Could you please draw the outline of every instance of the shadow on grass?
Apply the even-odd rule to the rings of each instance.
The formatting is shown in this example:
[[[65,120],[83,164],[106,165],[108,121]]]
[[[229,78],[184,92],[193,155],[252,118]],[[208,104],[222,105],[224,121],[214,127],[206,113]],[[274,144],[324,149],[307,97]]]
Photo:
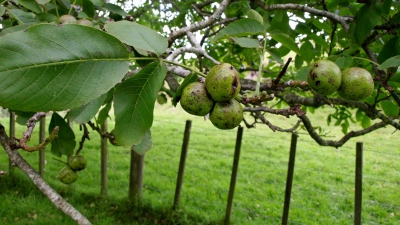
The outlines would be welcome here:
[[[203,224],[216,225],[223,224],[223,221],[208,221],[204,218],[198,215],[186,213],[184,210],[178,209],[174,210],[170,207],[153,206],[145,201],[131,202],[126,199],[115,199],[93,194],[86,194],[75,191],[74,188],[66,185],[55,185],[54,189],[72,205],[89,219],[94,224],[121,224],[141,224],[145,225],[149,224],[175,225],[194,224]],[[48,206],[44,208],[42,213],[40,208],[35,209],[38,214],[58,214],[67,225],[75,223],[55,207],[50,204],[52,204],[31,181],[31,180],[19,171],[15,171],[14,173],[4,176],[0,179],[0,198],[12,198],[17,201],[23,199],[23,203],[18,204],[25,204],[28,208],[33,202]],[[12,218],[19,215],[7,215]],[[52,212],[48,212],[50,206]]]

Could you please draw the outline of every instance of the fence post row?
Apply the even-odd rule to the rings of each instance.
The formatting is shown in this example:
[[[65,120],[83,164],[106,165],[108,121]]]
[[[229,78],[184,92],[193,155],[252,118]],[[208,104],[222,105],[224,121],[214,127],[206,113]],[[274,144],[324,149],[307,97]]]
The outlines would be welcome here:
[[[355,196],[354,217],[354,225],[361,225],[362,220],[361,216],[362,212],[362,189],[363,169],[363,143],[361,142],[357,142],[356,145],[356,155],[355,176]]]
[[[297,146],[297,141],[298,135],[294,133],[292,133],[291,140],[290,153],[289,157],[288,168],[286,184],[285,195],[283,212],[282,219],[282,225],[287,225],[289,216],[290,204],[291,195],[293,183],[293,179],[295,163],[296,150]]]
[[[243,134],[243,127],[239,126],[238,128],[236,142],[234,156],[232,171],[231,175],[231,179],[228,197],[226,212],[224,224],[227,225],[230,223],[230,218],[232,209],[234,194],[237,176],[238,167],[239,165],[240,153],[241,145]]]
[[[183,181],[185,165],[187,154],[190,137],[192,121],[191,120],[187,120],[186,122],[183,140],[181,152],[180,162],[179,165],[178,174],[175,192],[174,200],[173,205],[173,209],[175,209],[179,206],[181,193]]]

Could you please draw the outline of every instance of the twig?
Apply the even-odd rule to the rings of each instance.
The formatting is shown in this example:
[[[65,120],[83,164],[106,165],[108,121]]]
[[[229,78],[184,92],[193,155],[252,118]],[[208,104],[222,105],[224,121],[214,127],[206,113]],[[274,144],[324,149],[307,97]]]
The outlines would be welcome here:
[[[348,25],[352,20],[353,22],[353,18],[340,16],[331,12],[317,9],[309,7],[305,5],[295,4],[290,3],[286,4],[278,4],[268,5],[263,2],[265,1],[259,0],[255,0],[254,3],[259,6],[263,9],[267,11],[278,10],[296,10],[300,11],[307,12],[314,15],[321,16],[325,17],[335,22],[340,23],[343,28],[347,31],[349,29],[349,25]]]
[[[84,127],[83,128],[83,132],[81,140],[79,143],[79,147],[76,152],[75,155],[79,155],[80,151],[83,149],[84,143],[86,139],[90,140],[89,133],[88,129],[87,128],[86,124],[81,124],[80,126]]]
[[[298,120],[295,125],[291,128],[287,129],[284,129],[274,125],[267,120],[264,116],[260,114],[259,116],[260,120],[268,126],[271,130],[275,132],[275,131],[284,132],[293,133],[299,126],[301,122],[301,120]]]
[[[27,126],[28,130],[25,132],[24,133],[22,139],[20,139],[19,143],[21,147],[22,148],[26,147],[26,144],[30,139],[32,133],[37,121],[42,118],[45,117],[45,113],[43,112],[37,112],[39,113],[35,113],[27,122]]]
[[[215,13],[205,20],[189,25],[191,26],[184,27],[176,31],[171,32],[167,40],[168,40],[169,45],[170,45],[177,39],[185,35],[187,31],[193,32],[199,30],[200,30],[211,25],[215,22],[219,20],[221,16],[231,2],[230,0],[223,0],[220,4],[218,9],[215,12]]]
[[[289,107],[291,108],[283,109],[272,109],[264,106],[256,107],[246,107],[242,110],[248,112],[259,112],[261,111],[271,113],[271,114],[282,115],[288,118],[290,116],[294,115],[301,116],[305,114],[304,111],[302,111],[299,104],[297,105]]]
[[[280,81],[285,74],[290,63],[292,59],[293,58],[289,57],[288,60],[280,72],[277,77],[274,81],[273,83],[276,85],[278,85]]]
[[[319,144],[323,146],[326,146],[339,147],[346,143],[348,140],[355,137],[364,135],[378,129],[386,126],[386,122],[382,121],[364,129],[356,131],[352,131],[343,136],[339,141],[330,140],[326,140],[324,139],[319,135],[318,135],[307,116],[303,115],[299,117],[302,121],[310,136]]]

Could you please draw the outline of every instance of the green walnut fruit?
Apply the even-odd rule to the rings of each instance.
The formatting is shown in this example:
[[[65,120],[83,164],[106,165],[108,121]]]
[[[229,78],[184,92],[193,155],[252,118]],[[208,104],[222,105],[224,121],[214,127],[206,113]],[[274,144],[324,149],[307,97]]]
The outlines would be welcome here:
[[[341,84],[341,78],[342,80],[341,72],[340,68],[333,62],[328,60],[320,60],[315,62],[310,69],[308,74],[307,81],[310,88],[316,92],[324,96],[332,94],[337,91]]]
[[[221,63],[221,64],[214,66],[209,72],[206,78],[205,84],[208,92],[211,96],[213,100],[218,101],[226,101],[231,99],[239,93],[241,86],[238,73],[234,67],[230,64],[226,63]]]
[[[343,98],[350,101],[359,101],[364,99],[370,96],[374,89],[374,84],[373,79],[370,73],[366,69],[355,67],[351,67],[353,68],[348,68],[342,71],[342,80],[340,88],[338,90],[338,94]]]
[[[78,21],[77,19],[77,24],[86,26],[93,27],[93,22],[89,20],[85,19],[79,19]]]
[[[219,102],[216,102],[210,114],[210,119],[213,125],[218,128],[221,129],[232,129],[236,127],[240,124],[243,119],[243,109],[240,103],[234,99],[231,99],[231,100]]]
[[[194,82],[185,86],[182,92],[180,103],[183,109],[190,114],[200,116],[204,116],[208,114],[211,110],[214,104],[213,100],[207,92],[205,84],[200,82]]]
[[[58,18],[58,23],[61,24],[76,24],[77,22],[76,18],[74,16],[70,15],[63,15]]]
[[[78,176],[77,172],[73,170],[70,166],[66,166],[62,168],[58,175],[58,177],[62,183],[66,184],[70,184],[75,182],[78,178]]]
[[[68,164],[72,169],[76,171],[80,171],[86,168],[87,164],[87,161],[85,157],[81,155],[73,155],[75,156],[71,156],[71,157]]]

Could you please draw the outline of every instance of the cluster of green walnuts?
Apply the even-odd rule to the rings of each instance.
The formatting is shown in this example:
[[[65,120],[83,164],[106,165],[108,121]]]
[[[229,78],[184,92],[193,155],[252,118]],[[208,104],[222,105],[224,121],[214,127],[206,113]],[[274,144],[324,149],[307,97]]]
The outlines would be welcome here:
[[[315,62],[310,69],[307,79],[309,87],[316,92],[324,96],[332,94],[336,92],[344,99],[351,101],[359,101],[364,99],[370,96],[374,89],[374,84],[373,79],[370,73],[366,70],[362,68],[356,67],[348,68],[342,71],[340,69],[334,62],[327,60],[320,60]]]
[[[62,168],[57,177],[62,183],[67,184],[71,184],[75,182],[78,178],[78,174],[77,171],[80,171],[86,168],[87,164],[87,161],[85,157],[81,155],[73,155],[69,160],[68,165]]]
[[[89,20],[85,19],[81,19],[77,20],[74,16],[70,15],[63,15],[58,18],[58,23],[61,24],[77,24],[87,26],[93,27],[93,22]]]
[[[185,86],[182,92],[180,103],[183,109],[188,113],[193,115],[202,116],[209,114],[209,118],[214,126],[220,129],[232,129],[238,126],[243,119],[243,109],[240,103],[235,99],[241,88],[238,73],[234,67],[228,63],[222,63],[215,66],[208,73],[204,83],[200,82],[193,82]]]

